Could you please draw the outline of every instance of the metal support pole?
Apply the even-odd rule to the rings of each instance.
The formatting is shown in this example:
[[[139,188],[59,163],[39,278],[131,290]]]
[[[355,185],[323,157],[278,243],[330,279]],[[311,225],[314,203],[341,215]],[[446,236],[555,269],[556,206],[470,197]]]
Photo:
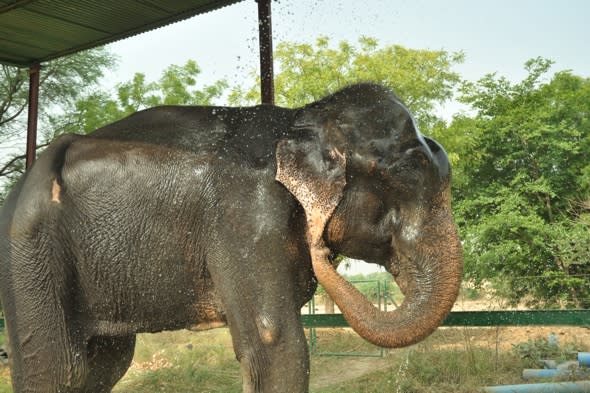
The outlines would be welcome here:
[[[271,0],[257,0],[258,6],[259,28],[260,63],[261,89],[261,102],[264,104],[274,104],[273,57],[272,31],[271,12]]]
[[[36,157],[37,133],[38,105],[39,95],[40,65],[36,64],[29,69],[29,90],[28,113],[27,140],[26,151],[26,167],[27,169],[31,167]]]

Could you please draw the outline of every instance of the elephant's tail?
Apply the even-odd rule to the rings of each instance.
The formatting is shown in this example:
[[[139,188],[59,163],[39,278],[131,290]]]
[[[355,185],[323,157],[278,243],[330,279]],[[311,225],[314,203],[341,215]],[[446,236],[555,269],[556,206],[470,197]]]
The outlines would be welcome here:
[[[48,210],[52,208],[52,204],[59,203],[61,191],[63,185],[61,174],[67,150],[72,142],[83,137],[72,134],[65,134],[56,139],[41,154],[34,164],[23,176],[18,182],[8,196],[0,214],[0,233],[3,238],[12,238],[17,235],[30,234],[41,216],[45,218]]]

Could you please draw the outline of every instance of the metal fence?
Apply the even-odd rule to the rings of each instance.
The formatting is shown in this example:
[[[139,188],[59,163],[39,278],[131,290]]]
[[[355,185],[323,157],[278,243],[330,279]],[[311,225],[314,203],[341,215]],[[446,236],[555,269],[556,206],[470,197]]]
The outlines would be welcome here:
[[[525,311],[521,310],[501,311],[457,311],[451,312],[441,326],[491,327],[496,326],[555,326],[559,325],[568,326],[590,326],[590,310],[585,309],[583,310],[529,310]],[[341,314],[305,314],[300,317],[305,328],[346,327],[350,326]]]
[[[504,310],[482,311],[452,311],[447,317],[441,326],[452,327],[496,327],[519,326],[557,326],[590,327],[590,309],[580,309],[560,310],[552,309],[550,310]],[[382,356],[384,352],[379,348],[371,352],[332,352],[322,351],[318,344],[318,328],[345,328],[350,327],[342,314],[323,313],[317,314],[315,296],[306,308],[309,312],[300,316],[304,328],[309,329],[309,337],[310,353],[317,355],[342,356]],[[380,310],[387,311],[388,301],[397,307],[390,290],[390,285],[387,281],[365,280],[359,281],[350,281],[354,284],[375,283],[377,288],[376,305]]]

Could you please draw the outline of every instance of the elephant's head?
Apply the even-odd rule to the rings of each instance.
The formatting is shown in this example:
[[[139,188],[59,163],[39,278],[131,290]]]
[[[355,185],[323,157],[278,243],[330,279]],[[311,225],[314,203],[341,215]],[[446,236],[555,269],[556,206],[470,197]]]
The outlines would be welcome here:
[[[316,277],[340,308],[352,328],[364,338],[380,346],[399,347],[412,344],[424,338],[440,325],[452,307],[459,291],[462,269],[462,255],[459,237],[451,214],[450,195],[450,168],[446,153],[438,143],[421,135],[410,112],[395,96],[380,86],[369,84],[352,86],[299,110],[295,126],[300,133],[296,138],[280,142],[277,148],[277,177],[301,203],[307,215],[307,236]],[[339,254],[383,265],[395,278],[405,296],[403,304],[392,312],[380,312],[359,292],[336,272],[329,261],[329,255]]]

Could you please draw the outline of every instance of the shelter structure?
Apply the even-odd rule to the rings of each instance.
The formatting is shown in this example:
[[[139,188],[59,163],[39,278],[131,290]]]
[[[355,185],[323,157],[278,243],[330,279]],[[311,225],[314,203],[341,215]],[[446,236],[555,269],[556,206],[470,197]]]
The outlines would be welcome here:
[[[240,2],[241,0],[103,0],[99,1],[87,0],[0,0],[0,64],[29,68],[29,97],[27,139],[26,168],[30,167],[35,159],[37,132],[39,85],[42,63],[64,56],[126,38]],[[255,0],[258,4],[262,102],[266,104],[274,104],[271,13],[271,0]]]

